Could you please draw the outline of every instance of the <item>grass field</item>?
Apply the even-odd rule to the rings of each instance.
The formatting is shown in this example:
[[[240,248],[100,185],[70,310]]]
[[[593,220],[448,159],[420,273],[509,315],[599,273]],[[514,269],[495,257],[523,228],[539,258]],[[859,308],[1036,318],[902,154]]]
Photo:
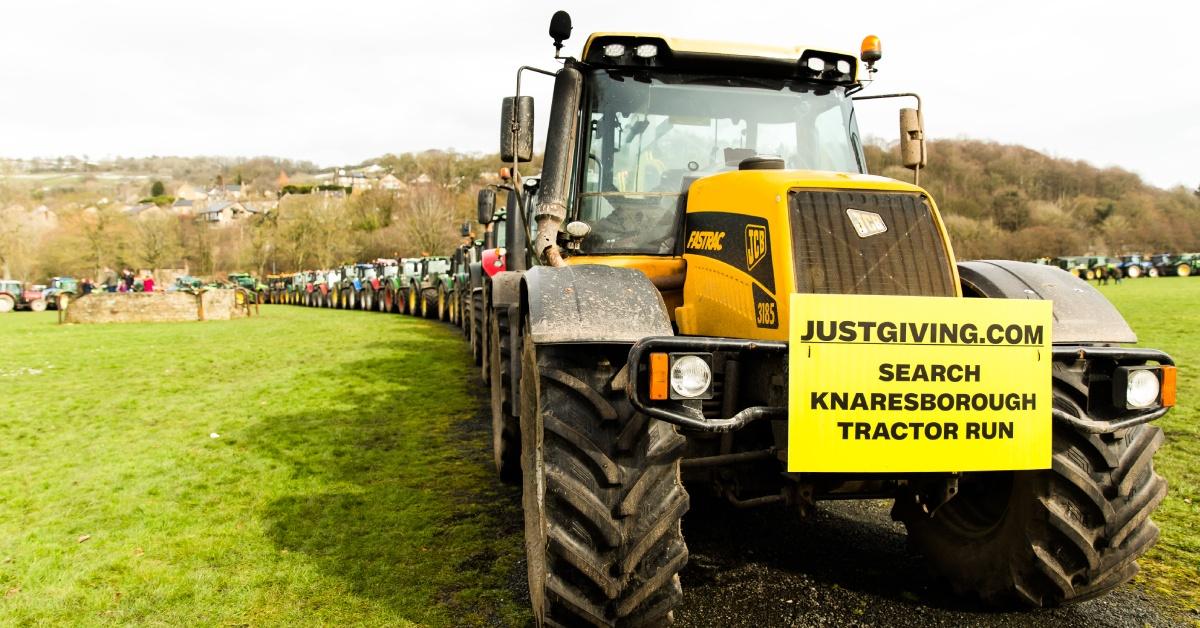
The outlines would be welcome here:
[[[178,625],[527,624],[526,601],[513,598],[524,576],[518,496],[492,477],[478,382],[461,338],[449,327],[397,316],[279,307],[251,320],[184,324],[56,326],[53,313],[0,315],[0,625],[130,623]],[[1104,288],[1141,336],[1141,344],[1168,350],[1180,364],[1181,406],[1160,421],[1169,438],[1155,462],[1172,486],[1157,516],[1163,537],[1143,564],[1142,586],[1188,609],[1200,598],[1200,397],[1200,278],[1133,280]]]
[[[0,322],[0,625],[130,623],[173,625],[520,624],[526,621],[525,601],[512,599],[510,582],[523,580],[518,496],[493,480],[477,413],[482,404],[462,339],[447,327],[398,316],[320,311],[278,306],[259,319],[195,324],[56,326],[53,314],[8,313]]]

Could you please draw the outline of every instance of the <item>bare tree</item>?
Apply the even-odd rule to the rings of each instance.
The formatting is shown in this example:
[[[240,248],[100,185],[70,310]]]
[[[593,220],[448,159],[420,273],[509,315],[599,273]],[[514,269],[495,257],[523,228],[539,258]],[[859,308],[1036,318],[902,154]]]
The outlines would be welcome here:
[[[444,254],[454,246],[455,238],[454,228],[456,220],[453,195],[443,187],[436,185],[424,185],[410,190],[400,221],[406,235],[406,253],[417,255]]]
[[[11,277],[12,268],[20,258],[24,256],[28,248],[26,221],[23,208],[16,206],[0,207],[0,272],[3,278],[7,279]]]
[[[137,235],[136,244],[140,261],[147,267],[156,272],[166,264],[175,260],[178,256],[180,248],[179,243],[179,230],[177,224],[178,218],[173,216],[161,214],[147,217],[136,222],[136,231]]]

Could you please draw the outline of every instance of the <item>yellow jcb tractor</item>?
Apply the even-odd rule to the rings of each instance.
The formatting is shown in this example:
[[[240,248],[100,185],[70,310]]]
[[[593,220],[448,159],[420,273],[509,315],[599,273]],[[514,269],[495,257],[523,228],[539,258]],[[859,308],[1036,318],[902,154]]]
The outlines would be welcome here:
[[[854,108],[866,99],[915,96],[862,94],[881,56],[877,38],[866,38],[860,56],[811,48],[720,44],[633,33],[597,33],[587,38],[579,58],[562,57],[554,72],[523,67],[501,114],[501,156],[512,168],[516,231],[532,235],[523,247],[531,266],[494,276],[488,305],[509,320],[509,374],[490,383],[512,388],[491,396],[518,426],[528,575],[533,612],[539,624],[654,625],[667,622],[682,595],[679,574],[689,557],[679,522],[689,506],[688,489],[712,490],[739,508],[782,503],[802,515],[827,499],[887,498],[928,564],[960,592],[997,604],[1056,605],[1099,595],[1129,580],[1158,533],[1149,517],[1167,491],[1151,460],[1164,435],[1152,422],[1175,404],[1175,366],[1163,352],[1129,347],[1137,338],[1112,306],[1090,286],[1055,267],[1006,261],[957,262],[933,198],[919,186],[868,174]],[[533,157],[533,102],[520,87],[534,73],[554,80],[543,166],[537,186],[527,186],[517,169]],[[915,175],[926,162],[919,98],[915,109],[901,109],[901,153]],[[549,27],[557,52],[571,33],[570,17],[559,11]]]

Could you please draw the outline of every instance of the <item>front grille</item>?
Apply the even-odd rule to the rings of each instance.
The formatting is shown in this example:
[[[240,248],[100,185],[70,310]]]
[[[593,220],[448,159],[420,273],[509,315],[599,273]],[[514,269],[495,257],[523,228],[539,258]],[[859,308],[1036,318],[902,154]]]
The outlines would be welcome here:
[[[928,204],[922,195],[907,193],[885,193],[854,191],[814,191],[796,190],[789,193],[792,233],[794,245],[796,288],[799,293],[954,296],[955,289],[945,250]],[[846,212],[850,208],[876,213],[881,216],[888,230],[863,238],[857,233]]]

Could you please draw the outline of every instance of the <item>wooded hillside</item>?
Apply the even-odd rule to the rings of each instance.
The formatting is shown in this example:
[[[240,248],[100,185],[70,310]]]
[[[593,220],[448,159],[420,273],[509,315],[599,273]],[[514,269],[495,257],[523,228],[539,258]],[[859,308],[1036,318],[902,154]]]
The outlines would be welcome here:
[[[1033,259],[1042,256],[1200,251],[1200,194],[1182,187],[1166,191],[1146,184],[1136,174],[1117,168],[1098,168],[1081,161],[1054,158],[1024,147],[971,140],[938,140],[928,143],[929,167],[921,173],[921,184],[932,193],[949,227],[955,252],[960,259],[987,258]],[[869,171],[911,182],[911,172],[901,168],[898,147],[867,146]]]

